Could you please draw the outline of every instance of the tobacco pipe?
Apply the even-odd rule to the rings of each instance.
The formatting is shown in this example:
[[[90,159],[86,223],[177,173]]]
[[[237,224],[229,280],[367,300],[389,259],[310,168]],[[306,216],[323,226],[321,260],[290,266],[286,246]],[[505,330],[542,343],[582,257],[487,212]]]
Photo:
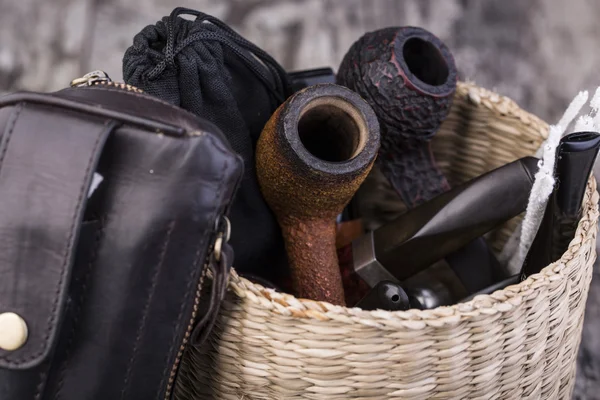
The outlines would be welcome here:
[[[294,94],[278,108],[267,123],[259,139],[256,152],[257,174],[262,193],[276,216],[281,227],[289,260],[293,286],[297,296],[315,300],[327,301],[339,305],[344,305],[344,294],[336,250],[336,218],[350,200],[371,169],[379,148],[379,124],[371,107],[357,94],[346,88],[333,84],[318,84],[306,88]]]
[[[488,295],[493,293],[498,290],[503,289],[510,285],[518,283],[520,279],[518,273],[494,284],[467,297],[459,301],[459,303],[464,303],[474,299],[476,296],[481,295],[487,294]]]
[[[344,58],[337,75],[338,82],[356,91],[370,103],[379,119],[381,130],[381,145],[377,165],[409,210],[451,189],[449,183],[437,166],[430,147],[430,141],[449,112],[457,82],[457,73],[454,60],[448,48],[439,39],[429,32],[420,28],[408,27],[404,28],[389,28],[365,34],[350,49]],[[462,281],[469,292],[474,292],[504,277],[502,268],[483,238],[474,238],[473,242],[467,243],[454,254],[449,254],[447,262]]]
[[[524,280],[530,275],[540,272],[543,268],[559,259],[566,250],[574,235],[581,217],[581,206],[589,178],[600,148],[600,134],[593,132],[576,132],[562,138],[557,149],[554,175],[556,183],[548,203],[540,226],[523,264],[521,272],[461,300],[465,302],[472,300],[476,295],[488,294]]]
[[[418,309],[430,309],[454,304],[456,300],[465,297],[469,293],[453,271],[446,259],[441,259],[422,271],[401,282],[401,285],[408,295],[411,307]]]
[[[451,305],[473,292],[480,294],[496,282],[504,279],[504,275],[493,274],[501,269],[501,265],[483,240],[475,240],[458,250],[446,256],[420,272],[401,282],[402,286],[408,295],[411,307],[419,309],[431,309],[441,306]],[[479,257],[471,257],[474,252],[481,256],[488,255],[487,261]],[[473,285],[464,284],[476,282],[479,288],[474,292]],[[481,248],[473,249],[474,245]],[[467,279],[468,274],[472,279]],[[463,280],[458,279],[459,275]]]
[[[524,280],[529,276],[539,272],[545,267],[558,260],[568,248],[569,244],[574,237],[582,211],[582,202],[590,175],[600,148],[600,134],[593,132],[580,132],[567,135],[561,139],[556,152],[556,159],[554,175],[556,183],[547,205],[542,221],[521,269],[520,279]]]
[[[411,305],[407,294],[401,286],[396,283],[389,281],[381,281],[370,290],[355,306],[364,310],[373,310],[380,309],[388,311],[407,310],[409,309]]]
[[[401,281],[425,269],[434,262],[443,258],[525,210],[537,167],[538,160],[533,157],[525,157],[494,170],[454,188],[411,210],[389,223],[356,239],[349,247],[340,249],[340,253],[345,255],[344,259],[353,261],[341,264],[342,273],[346,279],[345,283],[355,291],[361,288],[360,280],[372,287],[382,280]],[[457,276],[463,282],[467,277]]]
[[[316,84],[329,83],[336,84],[336,75],[330,67],[322,67],[324,68],[319,68],[287,72],[291,83],[292,91],[295,92],[305,88]]]
[[[413,207],[446,191],[450,188],[446,179],[437,166],[432,153],[429,142],[449,112],[457,82],[457,70],[451,52],[437,37],[424,29],[413,27],[394,27],[367,33],[351,46],[344,58],[337,73],[337,82],[359,93],[373,108],[379,119],[381,131],[381,145],[377,164],[407,206]]]

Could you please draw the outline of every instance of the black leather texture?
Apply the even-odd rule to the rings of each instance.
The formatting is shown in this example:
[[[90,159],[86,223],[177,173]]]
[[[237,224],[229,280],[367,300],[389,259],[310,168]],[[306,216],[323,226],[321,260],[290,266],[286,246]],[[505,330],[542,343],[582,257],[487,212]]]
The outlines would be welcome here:
[[[3,312],[9,311],[14,312],[26,319],[28,326],[28,344],[20,349],[10,352],[0,350],[0,367],[22,369],[37,365],[48,355],[55,337],[64,303],[66,289],[70,276],[70,266],[88,188],[103,144],[116,123],[92,118],[87,119],[65,113],[63,118],[52,118],[52,110],[39,105],[21,104],[10,109],[11,114],[0,142],[0,201],[3,205],[0,209],[0,295]],[[71,156],[56,159],[56,154],[63,152]],[[44,127],[44,139],[40,140],[40,126]]]
[[[193,115],[151,97],[117,88],[99,86],[67,89],[53,94],[20,93],[0,98],[0,197],[3,205],[0,209],[0,312],[12,311],[23,317],[29,328],[28,342],[15,352],[0,352],[0,399],[164,399],[177,376],[174,365],[199,319],[212,320],[213,310],[202,310],[193,318],[200,283],[208,268],[211,249],[243,174],[242,160],[232,150],[217,128]],[[101,175],[102,182],[87,199],[93,173]],[[229,268],[213,269],[225,275]],[[218,281],[226,281],[226,276],[217,276]]]

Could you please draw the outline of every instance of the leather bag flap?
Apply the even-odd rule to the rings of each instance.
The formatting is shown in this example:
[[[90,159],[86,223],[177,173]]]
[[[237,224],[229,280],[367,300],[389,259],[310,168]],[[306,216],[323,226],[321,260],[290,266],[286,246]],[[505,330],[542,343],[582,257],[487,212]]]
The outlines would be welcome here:
[[[27,369],[40,364],[51,353],[68,299],[67,288],[70,278],[73,258],[87,196],[98,160],[107,137],[117,124],[110,118],[93,118],[63,109],[57,112],[52,106],[25,102],[16,103],[0,108],[0,241],[0,315],[13,312],[24,321],[27,333],[26,340],[23,345],[11,351],[0,349],[0,368]],[[12,327],[0,327],[0,335],[10,335]]]

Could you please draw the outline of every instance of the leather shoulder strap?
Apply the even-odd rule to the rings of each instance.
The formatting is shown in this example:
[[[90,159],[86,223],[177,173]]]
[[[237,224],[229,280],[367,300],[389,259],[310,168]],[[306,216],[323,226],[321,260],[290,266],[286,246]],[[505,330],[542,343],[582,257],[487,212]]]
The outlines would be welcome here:
[[[48,355],[54,342],[65,306],[74,250],[91,181],[103,146],[109,134],[117,124],[108,118],[93,118],[63,109],[59,111],[51,106],[26,103],[0,108],[0,160],[0,313],[15,313],[24,320],[28,332],[27,341],[20,348],[10,351],[0,349],[0,367],[12,369],[26,369],[40,364]]]

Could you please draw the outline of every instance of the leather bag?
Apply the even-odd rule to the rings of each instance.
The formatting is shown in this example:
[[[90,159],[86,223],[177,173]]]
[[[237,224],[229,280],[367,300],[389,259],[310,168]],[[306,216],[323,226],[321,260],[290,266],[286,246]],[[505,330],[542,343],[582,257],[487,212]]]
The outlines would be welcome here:
[[[169,399],[183,353],[189,346],[200,344],[210,331],[226,289],[233,254],[227,242],[230,227],[226,217],[243,174],[243,160],[235,154],[217,127],[187,112],[126,85],[109,82],[100,72],[74,82],[74,87],[50,94],[20,92],[0,99],[0,348],[0,396],[3,400],[54,399]],[[212,282],[208,302],[199,295]]]

